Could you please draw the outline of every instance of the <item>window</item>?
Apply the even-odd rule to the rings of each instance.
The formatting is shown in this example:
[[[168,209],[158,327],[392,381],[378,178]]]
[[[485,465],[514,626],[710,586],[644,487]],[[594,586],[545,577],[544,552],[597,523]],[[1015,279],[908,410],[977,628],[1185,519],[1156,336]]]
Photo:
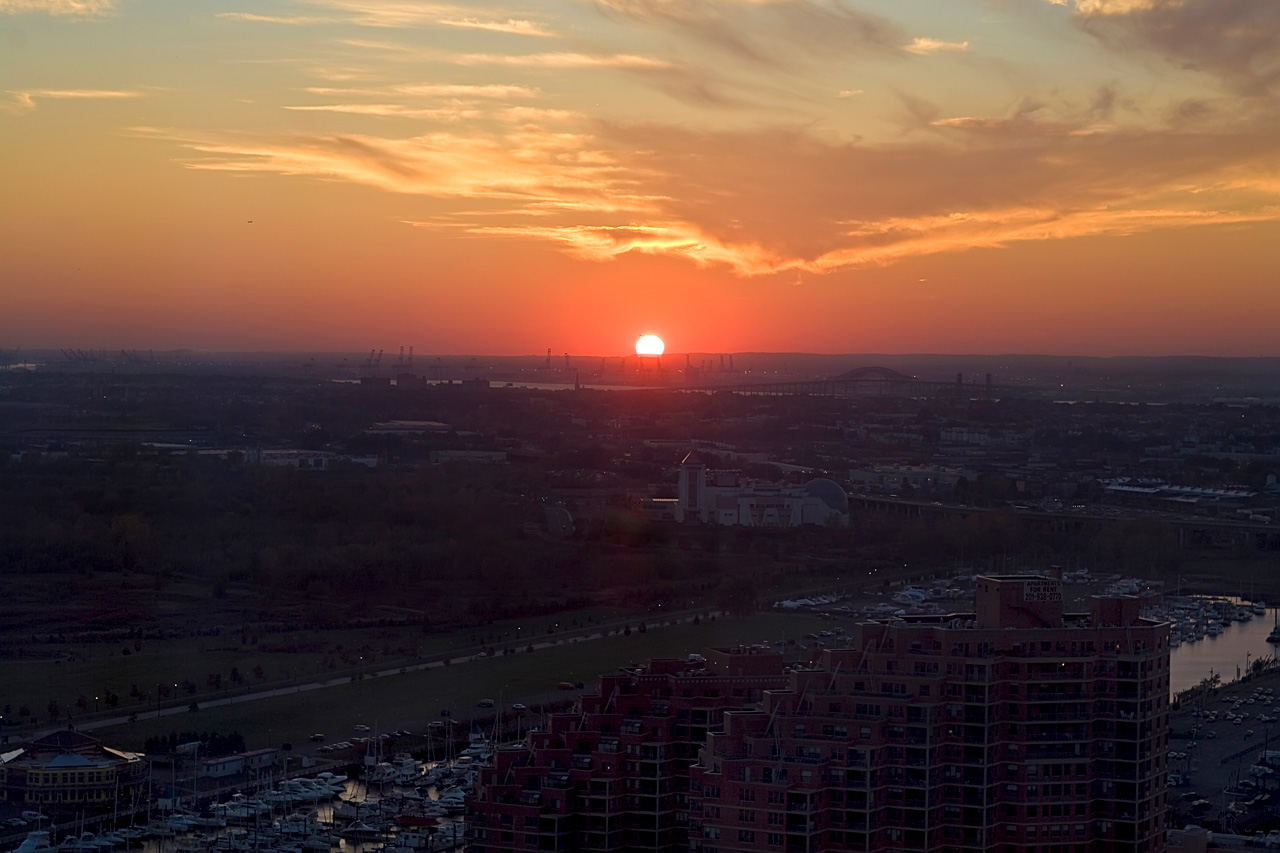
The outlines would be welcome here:
[[[739,830],[738,837],[739,842],[746,843],[754,843],[755,839],[755,832],[752,830]]]

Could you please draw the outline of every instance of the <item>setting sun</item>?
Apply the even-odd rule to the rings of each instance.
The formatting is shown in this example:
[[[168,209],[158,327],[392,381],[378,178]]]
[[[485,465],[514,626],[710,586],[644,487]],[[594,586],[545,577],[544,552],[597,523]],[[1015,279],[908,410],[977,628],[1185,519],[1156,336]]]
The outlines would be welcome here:
[[[636,343],[636,354],[642,356],[661,356],[665,348],[664,342],[657,335],[647,334],[639,338]]]

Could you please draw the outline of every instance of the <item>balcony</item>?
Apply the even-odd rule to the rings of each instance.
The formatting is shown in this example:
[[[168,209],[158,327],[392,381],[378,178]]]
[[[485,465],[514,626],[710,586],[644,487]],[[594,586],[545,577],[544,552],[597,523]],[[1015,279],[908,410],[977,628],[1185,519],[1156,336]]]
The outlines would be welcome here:
[[[570,766],[575,769],[591,769],[592,765],[592,758],[588,755],[575,755],[570,758]]]

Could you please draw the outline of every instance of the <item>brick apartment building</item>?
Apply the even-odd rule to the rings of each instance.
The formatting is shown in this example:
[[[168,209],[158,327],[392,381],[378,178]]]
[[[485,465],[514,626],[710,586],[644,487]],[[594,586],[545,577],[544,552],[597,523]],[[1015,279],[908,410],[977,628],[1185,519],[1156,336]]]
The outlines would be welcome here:
[[[1060,580],[1029,575],[979,578],[975,615],[892,620],[858,625],[850,649],[826,650],[817,665],[793,669],[788,690],[767,692],[761,708],[728,712],[691,772],[690,847],[708,853],[736,851],[937,851],[941,853],[1148,853],[1163,850],[1169,676],[1168,625],[1139,618],[1137,598],[1093,598],[1089,614],[1063,614]]]
[[[1064,615],[1060,580],[1030,575],[979,578],[975,613],[887,620],[857,625],[847,649],[826,649],[812,664],[783,667],[780,655],[759,648],[708,652],[706,664],[665,660],[602,678],[599,695],[582,697],[581,713],[553,716],[546,731],[532,732],[526,748],[503,750],[483,777],[471,812],[477,853],[516,851],[786,851],[936,851],[940,853],[1151,853],[1163,850],[1169,677],[1168,625],[1140,618],[1137,598],[1094,598],[1089,613]]]
[[[719,726],[726,709],[758,706],[765,690],[783,690],[788,684],[781,653],[760,646],[708,650],[704,660],[656,660],[600,678],[598,694],[582,696],[577,713],[552,714],[545,730],[530,731],[524,748],[498,750],[493,767],[484,769],[467,817],[474,837],[470,848],[477,853],[505,851],[667,851],[688,849],[687,774],[710,730]]]

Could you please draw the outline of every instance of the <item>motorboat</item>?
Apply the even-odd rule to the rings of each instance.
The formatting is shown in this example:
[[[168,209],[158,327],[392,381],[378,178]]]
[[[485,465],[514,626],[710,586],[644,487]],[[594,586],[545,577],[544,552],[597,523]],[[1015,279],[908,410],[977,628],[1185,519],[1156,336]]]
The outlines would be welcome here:
[[[371,840],[381,838],[384,834],[385,830],[379,827],[360,821],[356,821],[338,833],[343,839],[364,840]]]
[[[56,848],[50,843],[50,833],[45,830],[35,830],[30,832],[21,844],[17,847],[13,853],[52,853]]]

